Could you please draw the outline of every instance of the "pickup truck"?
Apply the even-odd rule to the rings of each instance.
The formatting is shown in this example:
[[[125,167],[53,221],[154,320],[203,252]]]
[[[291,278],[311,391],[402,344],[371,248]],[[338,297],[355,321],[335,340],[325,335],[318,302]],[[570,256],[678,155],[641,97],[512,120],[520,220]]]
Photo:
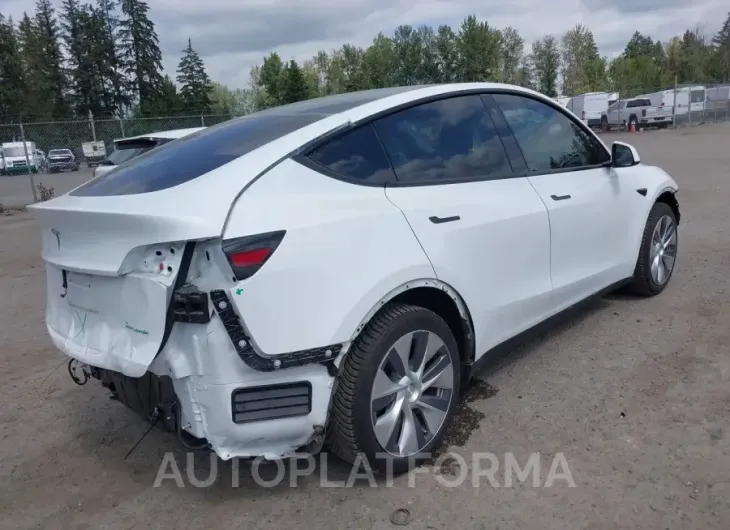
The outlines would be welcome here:
[[[628,127],[632,124],[637,127],[654,127],[665,128],[673,123],[672,109],[662,106],[658,107],[651,104],[651,100],[647,98],[632,98],[634,99],[619,100],[611,104],[601,117],[601,129],[608,130],[612,127]]]

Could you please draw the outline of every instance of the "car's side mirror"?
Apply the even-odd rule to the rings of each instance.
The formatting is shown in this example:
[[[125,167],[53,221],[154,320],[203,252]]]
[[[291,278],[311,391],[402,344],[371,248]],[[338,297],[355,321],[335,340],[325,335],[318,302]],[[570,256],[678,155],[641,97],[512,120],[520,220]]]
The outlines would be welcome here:
[[[640,163],[640,158],[636,149],[631,145],[621,142],[614,142],[612,146],[612,165],[615,167],[630,167]]]

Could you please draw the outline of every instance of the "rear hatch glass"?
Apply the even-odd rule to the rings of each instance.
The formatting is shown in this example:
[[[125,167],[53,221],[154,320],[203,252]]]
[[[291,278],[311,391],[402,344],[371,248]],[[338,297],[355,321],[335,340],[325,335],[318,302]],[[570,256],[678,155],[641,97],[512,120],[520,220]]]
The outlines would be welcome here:
[[[261,111],[211,127],[148,151],[121,167],[98,177],[70,193],[75,196],[107,196],[149,193],[173,187],[197,178],[281,137],[329,116],[375,100],[420,87],[412,86],[370,90],[312,99]]]

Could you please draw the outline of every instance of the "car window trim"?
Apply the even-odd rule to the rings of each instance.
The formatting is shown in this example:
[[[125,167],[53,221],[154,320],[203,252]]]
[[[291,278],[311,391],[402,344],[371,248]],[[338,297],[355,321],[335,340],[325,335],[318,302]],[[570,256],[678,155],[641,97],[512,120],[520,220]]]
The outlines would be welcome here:
[[[576,117],[572,115],[559,105],[555,103],[544,100],[538,97],[515,90],[505,89],[495,89],[488,92],[490,95],[499,94],[511,95],[533,100],[546,105],[561,113],[574,123],[596,141],[608,157],[607,161],[603,163],[569,168],[559,168],[547,170],[534,171],[530,170],[521,148],[519,148],[519,143],[515,140],[524,161],[526,173],[518,176],[525,176],[529,177],[559,173],[564,173],[580,171],[585,171],[603,168],[611,166],[611,153],[605,145],[595,133],[581,121]],[[504,115],[498,104],[492,99],[492,101],[495,106],[496,110],[506,122]],[[514,139],[514,133],[510,126],[509,129]]]
[[[512,161],[499,131],[499,126],[495,123],[495,128],[511,168],[511,171],[503,175],[476,178],[472,177],[429,181],[420,181],[402,182],[397,180],[397,176],[387,153],[373,125],[375,121],[402,111],[425,104],[464,96],[473,95],[480,96],[491,92],[482,88],[480,89],[466,89],[442,94],[427,96],[405,103],[390,108],[349,123],[348,126],[326,133],[322,136],[312,140],[298,150],[291,158],[304,166],[338,180],[357,185],[370,186],[406,187],[443,185],[482,182],[512,178],[525,177],[524,171],[515,171]],[[384,154],[391,165],[391,171],[393,179],[381,179],[377,181],[365,181],[339,174],[309,158],[312,153],[330,142],[338,139],[353,130],[367,125],[371,126]],[[482,99],[486,115],[494,121]]]
[[[374,124],[377,120],[371,121],[371,125],[375,133],[386,156],[391,163],[391,167],[396,179],[395,182],[391,183],[391,187],[435,186],[436,185],[457,184],[473,182],[481,182],[493,180],[502,180],[515,177],[515,172],[506,148],[502,142],[502,138],[497,126],[494,122],[480,94],[472,94],[477,96],[482,105],[486,117],[491,121],[510,168],[508,172],[501,174],[492,175],[488,177],[469,177],[433,180],[399,181],[396,169],[395,169],[384,145],[380,139]],[[458,97],[466,97],[462,94],[455,96],[449,95],[437,99],[399,110],[399,112],[438,101],[444,101]],[[386,116],[382,116],[378,119],[382,119]]]

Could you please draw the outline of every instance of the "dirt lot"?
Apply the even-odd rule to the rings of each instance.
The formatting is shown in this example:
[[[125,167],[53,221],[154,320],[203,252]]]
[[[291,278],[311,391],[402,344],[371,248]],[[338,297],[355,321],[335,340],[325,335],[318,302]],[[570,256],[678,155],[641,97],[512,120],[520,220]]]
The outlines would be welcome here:
[[[392,511],[405,507],[410,513],[409,528],[538,528],[542,529],[605,528],[727,528],[730,520],[730,354],[730,207],[730,125],[630,135],[646,162],[658,164],[673,174],[680,184],[680,256],[673,281],[663,295],[646,301],[614,295],[595,302],[546,336],[525,345],[481,376],[495,391],[480,385],[460,414],[451,449],[466,457],[483,450],[501,456],[510,451],[523,466],[531,452],[542,453],[542,486],[555,453],[563,452],[576,488],[558,480],[551,487],[533,487],[532,480],[509,487],[492,487],[485,478],[477,488],[470,478],[459,487],[444,487],[443,476],[429,469],[413,478],[399,477],[391,487],[360,481],[353,488],[319,487],[322,468],[290,489],[287,482],[272,490],[254,484],[242,463],[240,487],[232,487],[230,466],[219,464],[219,479],[210,488],[176,487],[172,479],[152,488],[165,452],[173,450],[184,473],[185,458],[174,437],[155,429],[126,460],[124,456],[146,430],[146,424],[114,401],[94,382],[82,388],[71,382],[60,354],[51,346],[44,329],[44,284],[36,224],[26,213],[0,218],[0,337],[3,343],[0,424],[0,528],[172,528],[176,527],[267,528],[390,528]],[[346,480],[349,469],[330,458],[329,481]],[[209,466],[198,458],[198,477],[203,479]],[[606,135],[608,141],[628,136]],[[499,471],[497,486],[505,486]]]
[[[23,207],[33,202],[33,193],[29,175],[0,176],[0,201],[7,208]],[[42,184],[46,187],[54,189],[56,196],[65,193],[91,179],[93,175],[93,169],[82,166],[77,172],[69,171],[57,173],[40,173],[32,175],[35,186]]]

